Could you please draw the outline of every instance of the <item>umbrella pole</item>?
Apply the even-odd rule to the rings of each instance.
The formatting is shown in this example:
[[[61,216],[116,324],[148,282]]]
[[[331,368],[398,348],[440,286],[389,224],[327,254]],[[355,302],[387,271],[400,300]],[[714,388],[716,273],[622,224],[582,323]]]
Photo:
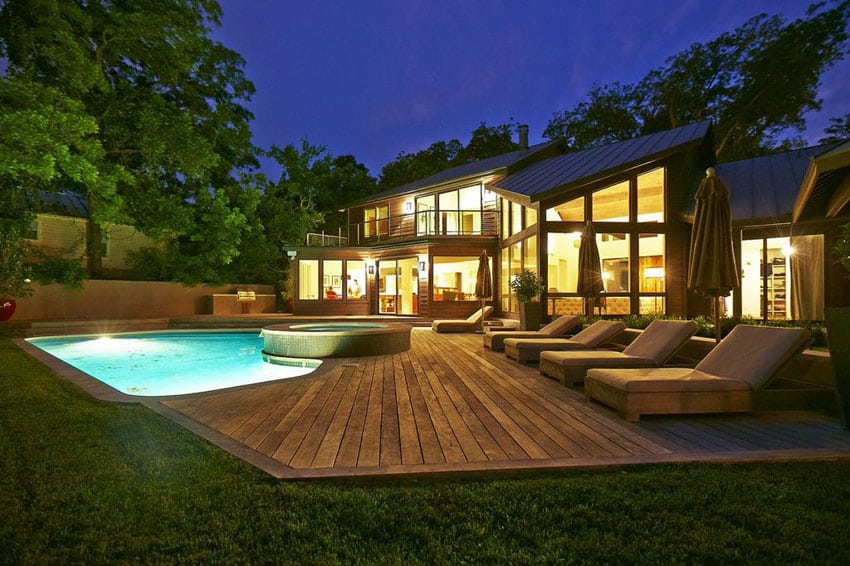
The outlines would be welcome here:
[[[718,296],[714,298],[714,315],[715,337],[716,343],[719,343],[721,340],[721,333],[720,310],[720,297]]]

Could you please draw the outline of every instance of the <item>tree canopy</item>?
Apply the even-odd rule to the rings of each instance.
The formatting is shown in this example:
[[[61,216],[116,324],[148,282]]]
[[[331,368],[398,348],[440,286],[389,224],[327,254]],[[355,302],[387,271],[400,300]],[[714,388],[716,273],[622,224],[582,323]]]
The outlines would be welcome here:
[[[461,165],[516,150],[518,146],[512,139],[516,126],[513,122],[495,126],[488,126],[483,121],[472,133],[469,143],[465,146],[457,139],[435,142],[425,149],[415,153],[400,152],[394,161],[384,166],[378,184],[380,189],[388,189],[430,176],[451,167]]]
[[[713,121],[718,159],[726,161],[757,156],[778,148],[801,145],[798,134],[805,128],[804,112],[821,108],[817,93],[822,74],[844,57],[850,16],[850,0],[811,5],[805,17],[790,22],[782,16],[757,15],[735,30],[704,44],[696,44],[666,60],[665,65],[650,72],[636,84],[615,83],[595,87],[574,108],[554,114],[543,134],[552,139],[564,139],[572,149],[583,149],[708,119]]]
[[[210,29],[220,24],[221,8],[213,0],[68,2],[64,0],[5,0],[0,10],[0,54],[8,63],[3,80],[3,121],[16,121],[22,112],[36,135],[25,140],[25,132],[10,141],[16,151],[0,155],[0,172],[22,191],[71,190],[86,197],[90,214],[88,264],[94,276],[100,272],[100,230],[113,222],[128,222],[171,246],[170,253],[184,258],[186,269],[175,276],[188,283],[203,280],[235,257],[250,210],[240,210],[234,203],[249,205],[257,200],[240,194],[253,189],[243,179],[256,164],[256,148],[250,143],[249,112],[244,106],[255,89],[243,74],[243,58],[209,38]],[[190,269],[203,263],[205,269]]]

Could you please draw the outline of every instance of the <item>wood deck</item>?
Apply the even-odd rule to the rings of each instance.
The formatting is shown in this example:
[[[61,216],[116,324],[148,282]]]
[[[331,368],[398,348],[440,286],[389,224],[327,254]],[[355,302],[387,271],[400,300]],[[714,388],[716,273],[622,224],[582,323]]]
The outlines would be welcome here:
[[[537,369],[512,362],[503,355],[483,348],[480,334],[437,334],[427,329],[414,329],[410,351],[395,355],[329,360],[315,374],[289,380],[157,402],[159,410],[239,456],[281,478],[405,474],[595,466],[656,462],[729,461],[850,457],[850,432],[841,430],[836,417],[811,413],[790,413],[648,418],[633,425],[603,406],[585,401],[582,391],[568,388],[539,375]]]

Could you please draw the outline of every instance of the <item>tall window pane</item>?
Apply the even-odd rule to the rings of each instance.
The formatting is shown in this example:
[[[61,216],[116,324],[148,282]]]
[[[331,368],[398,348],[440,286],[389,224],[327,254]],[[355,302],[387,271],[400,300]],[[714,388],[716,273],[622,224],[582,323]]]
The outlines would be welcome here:
[[[662,314],[666,311],[665,298],[657,295],[666,291],[666,277],[664,247],[664,234],[640,234],[638,243],[639,257],[638,275],[639,279],[639,289],[641,294],[646,293],[652,294],[655,296],[640,298],[640,314]]]
[[[477,300],[475,296],[475,286],[478,268],[478,257],[471,256],[461,257],[446,257],[434,256],[433,261],[433,301],[472,301]],[[492,257],[490,261],[492,274]]]
[[[433,194],[428,196],[416,199],[417,223],[417,235],[431,235],[436,233],[436,212],[435,207],[436,199]]]
[[[624,181],[613,186],[593,193],[592,198],[593,221],[603,221],[626,222],[629,220],[629,181]]]
[[[319,297],[319,260],[298,260],[298,274],[299,292],[298,296],[300,300],[317,300]]]
[[[510,312],[511,292],[509,284],[511,279],[510,274],[509,248],[501,248],[500,281],[501,305],[502,312]]]
[[[537,273],[537,236],[532,236],[524,240],[524,256],[523,261],[524,269]]]
[[[658,168],[637,177],[637,190],[638,222],[664,222],[664,186],[665,172],[664,168]]]
[[[522,224],[523,214],[523,207],[519,204],[511,201],[511,235],[516,234],[520,232],[523,228]]]
[[[474,186],[465,188],[459,190],[460,226],[462,234],[481,234],[481,191],[480,186]]]
[[[527,228],[533,226],[537,223],[537,211],[535,208],[528,206],[530,207],[525,207],[525,227]]]
[[[578,252],[580,243],[581,233],[549,233],[547,237],[547,282],[549,292],[566,293],[575,293],[577,289],[578,259]]]
[[[342,266],[343,262],[340,260],[323,260],[323,295],[325,300],[339,300],[343,297],[342,276]]]
[[[501,215],[501,236],[503,239],[508,237],[510,234],[510,201],[500,197]]]
[[[522,241],[519,241],[510,247],[510,269],[511,281],[522,271]],[[512,296],[510,313],[519,313],[519,307],[515,297]]]
[[[366,300],[366,262],[358,260],[350,260],[346,262],[346,298],[349,300]]]
[[[458,212],[459,205],[458,200],[458,194],[457,190],[439,194],[440,222],[440,233],[444,235],[456,235],[459,233]]]
[[[629,293],[630,285],[629,262],[629,239],[628,234],[604,233],[597,233],[597,240],[603,272],[603,281],[606,293]]]

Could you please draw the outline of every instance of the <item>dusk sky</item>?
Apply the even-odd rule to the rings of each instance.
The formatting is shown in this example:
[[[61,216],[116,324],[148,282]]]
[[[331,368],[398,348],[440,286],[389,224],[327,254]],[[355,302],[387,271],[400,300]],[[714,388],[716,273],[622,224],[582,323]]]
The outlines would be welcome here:
[[[793,20],[803,15],[810,2],[797,0],[652,0],[544,1],[399,0],[337,1],[219,0],[225,15],[214,37],[246,58],[246,73],[258,89],[249,106],[254,113],[254,142],[261,147],[298,143],[306,137],[312,144],[323,145],[334,155],[352,154],[375,175],[400,152],[416,152],[436,141],[458,138],[464,144],[481,121],[494,126],[513,121],[530,125],[530,143],[543,141],[542,132],[555,112],[574,107],[595,84],[636,82],[666,59],[695,42],[706,42],[734,29],[758,13],[780,13]],[[824,101],[823,112],[807,115],[806,139],[815,144],[830,119],[850,112],[850,61],[845,59],[825,75],[820,95]]]

